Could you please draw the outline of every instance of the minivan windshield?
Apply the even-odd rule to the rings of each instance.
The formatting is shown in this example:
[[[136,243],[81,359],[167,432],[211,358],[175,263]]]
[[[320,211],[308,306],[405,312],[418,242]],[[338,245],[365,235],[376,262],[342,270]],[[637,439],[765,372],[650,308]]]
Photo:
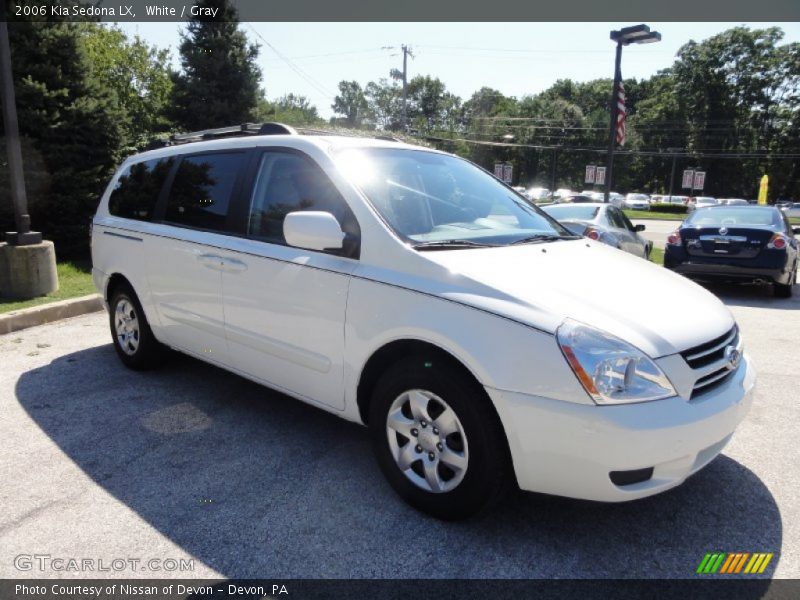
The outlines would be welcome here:
[[[373,206],[399,237],[419,248],[462,248],[505,245],[575,238],[568,230],[486,172],[465,160],[448,155],[426,151],[397,148],[347,148],[336,152],[335,159],[340,170],[362,191]]]

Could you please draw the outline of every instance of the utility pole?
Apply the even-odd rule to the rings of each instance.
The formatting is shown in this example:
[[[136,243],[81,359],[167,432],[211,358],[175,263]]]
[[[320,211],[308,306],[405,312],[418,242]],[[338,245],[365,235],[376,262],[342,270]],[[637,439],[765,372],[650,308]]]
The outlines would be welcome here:
[[[671,197],[673,194],[675,173],[676,169],[676,163],[677,153],[682,149],[674,148],[668,148],[667,151],[672,153],[672,163],[670,179],[669,188],[669,196]]]
[[[403,53],[403,67],[402,72],[397,69],[392,69],[390,72],[390,76],[396,80],[401,79],[403,87],[402,89],[403,113],[402,125],[403,131],[407,133],[408,129],[407,98],[407,60],[408,56],[415,58],[411,47],[405,44],[401,44],[401,49]],[[392,49],[392,47],[383,47],[387,49]]]
[[[608,150],[606,162],[604,202],[609,204],[613,172],[613,159],[616,142],[616,137],[618,113],[618,90],[621,80],[621,56],[623,43],[622,39],[618,39],[616,48],[614,78],[613,81],[610,106],[611,110],[610,120]]]
[[[0,6],[0,94],[3,106],[3,119],[7,148],[10,189],[14,210],[16,232],[6,232],[6,243],[0,243],[0,297],[26,299],[48,294],[58,289],[54,247],[52,241],[42,241],[42,233],[31,231],[25,189],[21,148],[16,109],[8,27],[5,1]]]
[[[10,245],[25,245],[38,243],[43,240],[40,233],[30,231],[30,218],[28,213],[27,200],[24,181],[21,149],[18,126],[11,61],[5,2],[0,10],[0,80],[0,95],[3,105],[3,119],[6,138],[11,196],[14,208],[16,232],[9,232],[6,237]]]

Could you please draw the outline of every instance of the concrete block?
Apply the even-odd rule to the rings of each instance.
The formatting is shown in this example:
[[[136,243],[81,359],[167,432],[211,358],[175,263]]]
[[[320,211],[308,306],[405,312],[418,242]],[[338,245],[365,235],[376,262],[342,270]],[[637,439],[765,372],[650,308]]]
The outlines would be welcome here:
[[[58,290],[58,280],[56,268],[56,260],[53,242],[44,240],[42,243],[23,246],[13,246],[6,243],[0,244],[0,298],[28,299],[48,294]]]

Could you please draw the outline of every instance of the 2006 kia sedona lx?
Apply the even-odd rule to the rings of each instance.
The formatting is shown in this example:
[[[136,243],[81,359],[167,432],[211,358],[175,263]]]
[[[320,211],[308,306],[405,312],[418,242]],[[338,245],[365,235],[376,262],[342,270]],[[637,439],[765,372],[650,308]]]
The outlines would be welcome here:
[[[387,140],[297,135],[287,128],[279,135],[245,135],[175,145],[130,157],[120,167],[103,196],[93,224],[94,281],[108,303],[114,345],[121,360],[135,370],[150,366],[166,345],[369,427],[381,470],[399,495],[417,508],[446,520],[466,517],[494,501],[510,483],[532,491],[603,501],[624,501],[655,494],[678,485],[718,455],[751,405],[755,378],[732,315],[715,296],[679,275],[606,245],[575,236],[490,174],[457,156]]]

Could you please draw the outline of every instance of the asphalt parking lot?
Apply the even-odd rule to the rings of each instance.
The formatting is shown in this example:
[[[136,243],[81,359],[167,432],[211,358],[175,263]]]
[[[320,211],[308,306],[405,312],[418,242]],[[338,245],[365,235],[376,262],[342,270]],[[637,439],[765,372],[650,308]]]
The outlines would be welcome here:
[[[800,377],[798,373],[800,330],[800,288],[790,300],[775,300],[765,288],[715,287],[740,324],[746,347],[760,374],[753,409],[722,455],[681,487],[656,497],[625,504],[600,504],[518,492],[496,510],[464,523],[442,523],[417,513],[397,498],[383,479],[373,459],[366,430],[227,373],[179,355],[171,356],[159,370],[143,374],[124,369],[111,346],[105,314],[96,313],[0,337],[0,436],[1,440],[0,577],[60,577],[63,571],[15,568],[15,557],[35,554],[106,562],[121,558],[194,560],[193,572],[151,571],[139,567],[107,572],[69,572],[70,577],[286,577],[379,578],[691,577],[706,552],[775,552],[764,577],[800,578],[800,443]]]

